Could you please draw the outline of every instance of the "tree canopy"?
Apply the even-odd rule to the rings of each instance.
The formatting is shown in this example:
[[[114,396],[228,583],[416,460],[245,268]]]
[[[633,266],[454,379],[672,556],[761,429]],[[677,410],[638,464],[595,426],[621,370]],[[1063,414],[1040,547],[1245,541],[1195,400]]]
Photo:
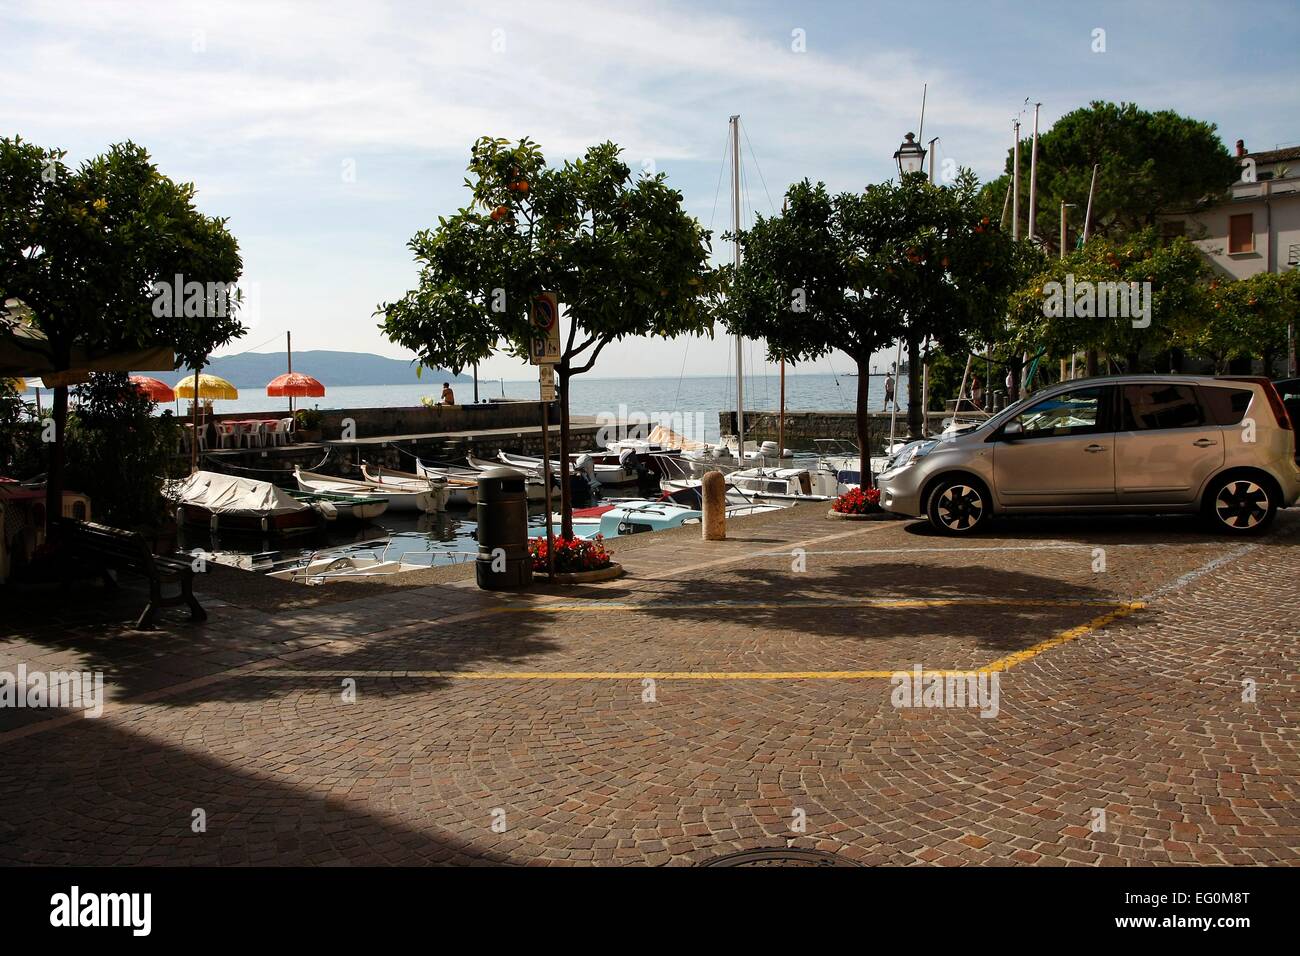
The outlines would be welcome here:
[[[415,353],[423,366],[444,366],[458,372],[500,350],[526,357],[532,333],[530,306],[540,292],[554,292],[562,306],[565,329],[561,359],[556,368],[560,391],[564,535],[572,536],[567,476],[569,378],[590,370],[608,343],[630,336],[651,335],[661,337],[711,333],[715,276],[709,265],[709,233],[683,209],[681,193],[668,185],[664,174],[634,176],[613,142],[592,146],[580,158],[549,168],[539,146],[526,138],[513,145],[507,140],[483,137],[473,145],[466,186],[471,192],[471,204],[416,235],[408,244],[420,266],[418,284],[399,300],[378,306],[386,336]]]
[[[732,333],[767,339],[769,358],[795,362],[811,360],[839,348],[859,365],[858,426],[863,481],[868,480],[867,375],[872,354],[899,336],[911,343],[913,367],[919,367],[918,345],[928,339],[951,344],[990,334],[1017,278],[1014,245],[978,207],[976,180],[963,170],[953,186],[931,185],[922,174],[908,175],[900,182],[869,186],[862,193],[829,194],[824,184],[798,183],[787,192],[786,211],[772,218],[759,217],[753,228],[741,233],[742,257],[740,268],[726,268],[730,293],[723,314]],[[914,431],[920,429],[920,393],[910,398],[909,419]]]
[[[1157,213],[1191,207],[1205,199],[1219,196],[1239,174],[1236,163],[1219,138],[1214,124],[1186,117],[1170,110],[1146,111],[1134,104],[1097,101],[1062,116],[1039,137],[1038,152],[1036,237],[1058,254],[1060,202],[1074,204],[1068,217],[1077,236],[1082,230],[1094,164],[1099,164],[1092,216],[1092,235],[1119,240],[1155,225]],[[1001,210],[1012,176],[1013,155],[1009,149],[1004,175],[984,186],[987,202]],[[1032,138],[1021,142],[1020,210],[1027,217],[1030,182],[1029,167]]]
[[[68,369],[75,347],[94,352],[129,351],[170,344],[183,359],[200,357],[245,332],[235,315],[237,303],[225,300],[197,309],[159,309],[155,283],[192,282],[232,287],[243,270],[237,244],[223,220],[203,214],[194,206],[194,185],[176,183],[158,171],[143,148],[126,141],[72,169],[65,164],[65,151],[41,148],[17,138],[0,140],[0,298],[17,297],[30,309],[32,324],[46,336],[48,357],[56,370]],[[67,388],[56,388],[53,409],[57,440],[51,446],[47,490],[50,516],[60,514]]]
[[[1199,250],[1183,237],[1164,242],[1151,228],[1120,241],[1098,238],[1062,259],[1049,259],[1011,296],[1007,339],[1016,350],[1061,355],[1088,348],[1131,358],[1144,350],[1160,352],[1188,340],[1203,318],[1200,286],[1209,269]],[[1134,315],[1134,306],[1150,314]],[[1111,287],[1117,291],[1113,300],[1109,295]],[[1122,302],[1130,293],[1138,298]]]
[[[30,308],[33,323],[46,337],[53,362],[63,362],[76,344],[95,351],[132,350],[159,344],[172,344],[182,356],[206,353],[244,333],[232,309],[208,315],[156,315],[153,283],[171,282],[178,273],[190,282],[234,284],[243,269],[236,241],[226,228],[226,220],[205,215],[194,207],[195,186],[176,183],[158,171],[143,148],[132,143],[117,144],[73,170],[64,164],[65,151],[43,148],[17,138],[0,140],[0,295],[21,299]]]

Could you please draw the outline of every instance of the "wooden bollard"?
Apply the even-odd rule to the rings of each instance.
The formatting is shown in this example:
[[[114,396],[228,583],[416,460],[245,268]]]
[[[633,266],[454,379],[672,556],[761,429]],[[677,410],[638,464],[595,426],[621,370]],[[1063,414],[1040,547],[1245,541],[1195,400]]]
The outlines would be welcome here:
[[[703,540],[726,540],[726,487],[724,477],[721,472],[715,470],[704,473],[701,481],[702,511],[701,523]]]

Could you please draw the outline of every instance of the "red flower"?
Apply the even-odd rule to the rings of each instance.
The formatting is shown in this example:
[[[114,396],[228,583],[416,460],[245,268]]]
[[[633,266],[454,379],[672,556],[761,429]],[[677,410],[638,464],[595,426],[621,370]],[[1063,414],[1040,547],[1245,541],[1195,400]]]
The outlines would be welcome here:
[[[866,489],[854,488],[838,497],[832,505],[832,510],[838,513],[847,514],[865,514],[879,511],[880,491],[875,488]]]
[[[562,573],[602,569],[611,563],[610,556],[604,545],[603,537],[599,535],[592,539],[566,538],[556,535],[554,539],[554,562],[556,571]],[[534,573],[545,573],[548,569],[548,550],[546,537],[530,538],[530,554],[533,560]]]

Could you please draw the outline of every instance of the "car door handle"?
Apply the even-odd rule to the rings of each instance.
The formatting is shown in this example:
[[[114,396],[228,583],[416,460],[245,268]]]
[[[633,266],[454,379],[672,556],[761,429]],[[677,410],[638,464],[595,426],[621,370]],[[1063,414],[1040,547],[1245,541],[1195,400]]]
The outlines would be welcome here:
[[[1086,446],[1084,450],[1089,453],[1097,453],[1105,450],[1105,446],[1098,444],[1091,444]]]
[[[1210,439],[1202,438],[1192,443],[1194,446],[1204,448],[1213,446],[1217,444],[1217,442]]]

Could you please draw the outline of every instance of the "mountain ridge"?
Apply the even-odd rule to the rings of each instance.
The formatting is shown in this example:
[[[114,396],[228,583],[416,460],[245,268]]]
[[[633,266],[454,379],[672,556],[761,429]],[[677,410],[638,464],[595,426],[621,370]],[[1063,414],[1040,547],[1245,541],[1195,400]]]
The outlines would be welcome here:
[[[324,350],[307,350],[293,354],[294,370],[314,377],[328,387],[419,384],[437,385],[444,381],[473,381],[469,375],[455,375],[444,369],[424,369],[423,376],[416,376],[416,362],[365,353]],[[287,355],[282,352],[249,352],[213,358],[201,371],[222,377],[241,389],[264,387],[277,376],[287,371]],[[173,386],[187,375],[182,370],[155,376]]]

